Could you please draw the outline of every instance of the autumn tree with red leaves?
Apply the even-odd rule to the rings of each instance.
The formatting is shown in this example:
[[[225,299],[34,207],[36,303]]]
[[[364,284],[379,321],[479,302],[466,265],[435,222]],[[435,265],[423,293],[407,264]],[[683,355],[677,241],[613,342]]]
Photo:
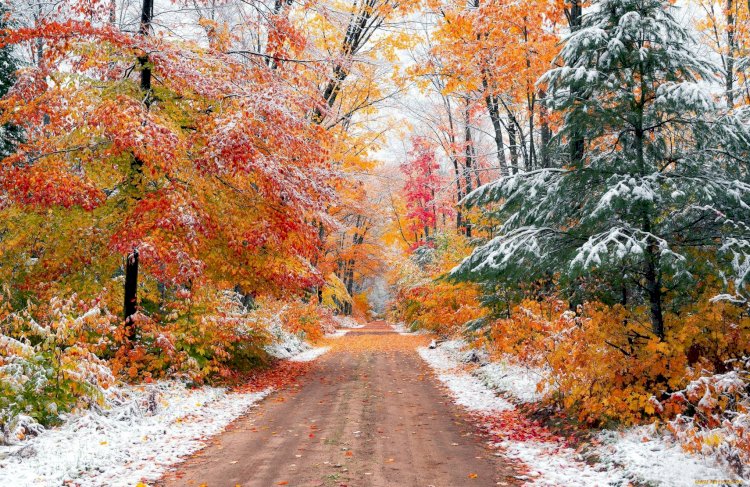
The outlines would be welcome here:
[[[437,160],[435,151],[429,140],[423,137],[413,137],[412,142],[412,148],[407,161],[401,164],[401,170],[406,178],[404,185],[404,196],[407,208],[408,230],[413,233],[417,246],[428,244],[430,240],[438,231],[440,217],[450,214],[451,210],[447,203],[439,196],[445,185],[440,172],[440,165]]]
[[[166,293],[210,283],[218,288],[235,287],[245,293],[299,291],[321,280],[310,262],[318,247],[318,221],[326,221],[324,211],[335,196],[331,184],[326,130],[308,120],[309,108],[315,105],[314,87],[302,78],[297,67],[267,62],[268,56],[249,57],[230,53],[226,42],[217,39],[215,31],[208,30],[209,42],[172,40],[150,26],[152,4],[145,2],[137,34],[123,32],[110,23],[109,3],[89,2],[71,4],[71,12],[45,18],[33,26],[4,30],[3,45],[43,44],[41,62],[20,72],[18,82],[0,104],[2,122],[23,126],[27,137],[14,154],[0,162],[0,187],[5,215],[15,229],[25,229],[10,241],[4,257],[9,260],[32,256],[37,264],[23,268],[6,267],[8,280],[29,291],[53,294],[74,283],[93,294],[131,263],[138,257],[145,278],[155,281]],[[302,42],[290,24],[273,22],[272,57],[292,56]],[[135,290],[134,281],[126,279],[131,295]]]

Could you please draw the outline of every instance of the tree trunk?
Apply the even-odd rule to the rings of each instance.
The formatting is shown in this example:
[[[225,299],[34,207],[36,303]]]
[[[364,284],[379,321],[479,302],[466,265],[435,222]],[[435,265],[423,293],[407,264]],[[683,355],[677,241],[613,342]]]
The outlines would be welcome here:
[[[652,331],[660,339],[664,339],[664,324],[662,307],[661,272],[659,258],[659,250],[657,242],[653,236],[653,221],[651,217],[651,211],[647,205],[641,208],[642,231],[649,236],[644,255],[644,263],[645,289],[650,307]],[[643,127],[644,123],[644,109],[646,97],[650,94],[645,79],[645,68],[641,63],[638,73],[640,77],[640,98],[637,105],[637,112],[638,116],[635,122],[634,140],[636,153],[636,158],[641,178],[645,178],[649,174],[646,165],[645,150],[644,146],[646,137]]]
[[[525,162],[525,168],[528,173],[534,169],[535,169],[536,155],[534,136],[535,122],[534,122],[536,98],[535,85],[527,83],[526,89],[527,93],[528,115],[529,141],[529,146],[528,157]],[[524,38],[524,43],[528,44],[527,18],[524,16],[524,26],[523,30]],[[527,49],[526,60],[527,71],[531,69],[531,60]]]
[[[125,281],[125,298],[124,315],[128,336],[131,341],[137,337],[136,329],[132,317],[137,311],[137,285],[139,265],[139,254],[136,247],[126,258]],[[151,81],[151,71],[147,53],[137,58],[141,67],[141,88],[145,95],[145,102],[148,108],[150,103]],[[143,0],[139,33],[143,36],[149,36],[153,14],[153,0]],[[131,168],[134,184],[140,184],[143,162],[139,158],[134,156]]]
[[[651,243],[647,248],[646,255],[646,267],[645,271],[646,283],[646,287],[650,308],[651,320],[653,333],[660,339],[664,339],[665,333],[662,305],[661,274],[659,270],[658,258],[658,250],[655,244]]]
[[[583,135],[580,130],[573,128],[570,135],[569,150],[570,163],[574,166],[578,166],[583,163],[585,146],[585,141]],[[582,8],[580,0],[573,0],[569,1],[570,7],[566,10],[566,14],[571,32],[577,31],[581,26],[582,12]],[[574,93],[576,96],[578,93]]]
[[[464,127],[465,127],[464,148],[464,158],[465,162],[464,166],[465,194],[468,195],[472,190],[472,178],[471,176],[474,164],[472,151],[473,145],[473,141],[471,132],[469,103],[468,98],[466,101]],[[471,222],[467,216],[464,220],[465,233],[467,237],[471,237],[472,230],[471,227]]]
[[[462,200],[463,196],[460,173],[458,165],[457,157],[452,157],[452,161],[454,169],[454,174],[456,183],[457,193],[457,203]],[[463,216],[459,205],[457,205],[456,220],[456,228],[459,232],[463,225]]]
[[[339,62],[334,66],[332,75],[323,91],[323,97],[328,108],[333,107],[340,93],[343,83],[350,73],[345,63],[349,62],[351,57],[359,51],[363,43],[368,37],[368,31],[372,26],[367,24],[376,13],[377,0],[365,0],[356,14],[352,16],[345,35],[340,52],[340,56],[343,61]],[[313,121],[319,124],[323,122],[325,115],[322,107],[318,106],[314,108]]]
[[[726,21],[727,51],[725,67],[726,71],[725,76],[725,89],[728,108],[732,109],[734,106],[734,60],[736,47],[735,32],[736,26],[735,21],[733,0],[726,0]]]
[[[139,252],[135,248],[132,253],[127,256],[125,270],[124,299],[124,315],[127,337],[131,342],[137,338],[136,327],[133,321],[133,317],[137,311],[137,293],[139,262]]]
[[[539,103],[541,130],[541,146],[540,148],[541,156],[540,160],[542,168],[549,168],[551,165],[550,154],[550,150],[549,146],[551,141],[552,133],[549,124],[546,102],[546,93],[544,90],[540,90],[539,95]]]
[[[517,130],[515,125],[513,121],[509,119],[507,130],[509,138],[510,159],[511,163],[511,170],[514,175],[518,173],[519,163],[518,151]]]
[[[151,69],[148,65],[149,59],[147,53],[142,54],[138,59],[141,69],[141,89],[145,92],[147,106],[149,103],[150,93],[152,85],[151,81],[152,77]],[[153,16],[154,3],[153,0],[143,0],[140,25],[139,30],[139,35],[146,37],[150,35],[151,27]]]
[[[494,136],[497,152],[497,157],[501,176],[508,176],[509,172],[505,155],[502,128],[502,123],[500,117],[500,112],[497,100],[495,99],[495,95],[490,92],[489,88],[489,84],[486,78],[487,74],[483,74],[482,79],[485,92],[485,101],[494,131]]]

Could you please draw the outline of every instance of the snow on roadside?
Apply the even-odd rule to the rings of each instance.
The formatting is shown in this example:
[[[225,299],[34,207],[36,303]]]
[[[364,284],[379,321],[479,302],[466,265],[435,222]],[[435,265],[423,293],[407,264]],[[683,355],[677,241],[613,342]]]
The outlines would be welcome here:
[[[480,380],[469,374],[456,369],[456,364],[443,350],[422,348],[417,349],[420,355],[436,372],[441,382],[445,384],[454,396],[457,403],[463,406],[470,411],[485,412],[503,411],[513,408],[512,404],[506,401],[482,384]]]
[[[392,323],[391,325],[392,329],[401,335],[407,335],[412,333],[406,328],[406,327],[403,323]]]
[[[332,333],[327,333],[324,337],[331,338],[339,338],[345,336],[350,330],[346,329],[342,330],[341,329],[337,329]]]
[[[319,347],[315,348],[312,348],[306,351],[296,355],[290,358],[289,360],[297,362],[307,362],[312,361],[316,359],[330,350],[330,347]]]
[[[544,372],[539,370],[515,364],[508,360],[487,363],[476,370],[475,375],[482,380],[485,385],[494,390],[507,392],[519,401],[523,403],[529,403],[538,401],[542,398],[543,394],[537,391],[537,386],[544,377]]]
[[[289,359],[304,352],[306,352],[312,348],[310,344],[306,342],[302,336],[288,332],[283,327],[279,321],[271,324],[267,328],[271,335],[273,340],[271,344],[267,345],[265,349],[267,353],[276,358],[285,359]]]
[[[746,485],[738,477],[718,464],[713,457],[685,453],[682,446],[650,425],[628,428],[623,431],[604,431],[598,436],[602,444],[595,451],[602,463],[610,465],[625,465],[630,477],[640,482],[658,485],[681,487],[695,486],[702,480],[730,480],[729,485]]]
[[[62,427],[46,430],[38,436],[16,445],[0,447],[0,485],[57,486],[67,482],[77,486],[132,486],[141,480],[157,480],[167,467],[205,446],[206,439],[224,430],[226,426],[271,392],[271,389],[255,393],[232,393],[222,388],[206,387],[188,389],[181,382],[171,381],[139,386],[124,386],[113,388],[108,395],[109,409],[83,411],[69,416]]]
[[[474,351],[467,351],[462,341],[449,341],[441,344],[435,349],[420,348],[418,353],[434,369],[438,377],[451,391],[457,402],[473,412],[483,428],[495,439],[491,446],[502,449],[507,457],[520,460],[529,468],[524,477],[533,485],[546,486],[627,486],[633,482],[667,486],[693,486],[697,481],[709,479],[737,479],[711,459],[688,454],[677,445],[651,427],[630,428],[622,432],[604,431],[597,437],[601,444],[587,452],[600,461],[593,465],[587,463],[581,454],[566,445],[563,439],[524,419],[508,401],[495,395],[498,390],[516,397],[521,402],[532,402],[538,400],[537,384],[543,375],[543,371],[536,371],[507,362],[491,362],[476,368],[472,374],[463,369],[462,363],[485,360]],[[488,413],[493,403],[495,414]]]
[[[333,320],[338,328],[348,328],[352,329],[363,328],[365,325],[359,322],[355,319],[350,316],[334,315]]]
[[[403,323],[391,323],[392,329],[401,335],[417,335],[430,334],[430,332],[426,330],[421,329],[416,331],[412,331]]]

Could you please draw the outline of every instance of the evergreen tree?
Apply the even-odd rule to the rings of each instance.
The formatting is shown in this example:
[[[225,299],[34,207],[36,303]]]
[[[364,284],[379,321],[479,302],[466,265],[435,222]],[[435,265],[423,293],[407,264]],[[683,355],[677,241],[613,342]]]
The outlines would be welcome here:
[[[530,282],[557,274],[567,283],[586,281],[590,290],[603,280],[615,288],[621,284],[639,288],[641,299],[649,306],[652,331],[657,337],[664,338],[664,311],[672,292],[711,275],[723,277],[747,260],[750,237],[750,188],[747,163],[750,138],[742,118],[743,110],[725,115],[710,88],[716,83],[713,66],[697,57],[694,38],[674,17],[676,7],[666,0],[598,0],[583,18],[581,27],[570,34],[560,54],[559,67],[548,72],[540,81],[549,86],[551,108],[562,112],[564,122],[558,137],[566,144],[586,142],[584,155],[559,168],[542,169],[502,178],[471,193],[464,201],[470,206],[489,206],[502,223],[498,236],[478,248],[450,274],[455,280]],[[745,276],[735,276],[735,291],[747,285]]]
[[[5,96],[16,82],[17,60],[14,56],[13,47],[11,45],[0,48],[0,97]],[[0,127],[0,159],[12,154],[15,150],[22,137],[22,129],[16,125],[7,124]],[[10,28],[9,11],[7,4],[3,2],[0,5],[0,31]]]

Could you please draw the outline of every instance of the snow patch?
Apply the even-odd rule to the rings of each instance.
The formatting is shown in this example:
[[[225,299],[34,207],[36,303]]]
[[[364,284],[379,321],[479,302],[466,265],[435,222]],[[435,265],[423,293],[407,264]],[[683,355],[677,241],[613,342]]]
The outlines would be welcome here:
[[[316,347],[291,357],[289,360],[297,362],[308,362],[312,361],[316,359],[330,350],[330,347]]]
[[[412,333],[406,328],[406,326],[402,323],[392,323],[391,326],[395,332],[399,333],[401,335],[408,335]]]
[[[610,465],[625,465],[630,477],[640,482],[668,486],[695,486],[699,480],[716,479],[731,479],[738,485],[742,485],[737,476],[720,467],[713,458],[685,452],[681,446],[652,426],[640,426],[621,431],[604,431],[599,435],[602,445],[595,450],[602,463]]]
[[[508,360],[504,360],[497,362],[492,362],[483,366],[476,370],[474,374],[486,385],[491,389],[506,392],[510,394],[521,402],[526,403],[537,402],[544,396],[543,392],[538,392],[538,385],[544,378],[544,372],[540,370],[515,364]]]
[[[513,409],[512,405],[493,391],[489,389],[477,378],[458,369],[458,364],[454,361],[441,349],[431,349],[420,347],[417,352],[430,366],[436,370],[438,377],[454,396],[457,403],[471,411],[482,412],[494,412]]]
[[[332,318],[338,328],[348,328],[352,329],[363,328],[365,325],[359,322],[350,316],[345,316],[337,315]]]
[[[266,352],[276,358],[285,359],[289,359],[302,353],[309,351],[312,347],[300,335],[291,333],[284,329],[280,322],[271,324],[268,329],[272,336],[272,343],[265,347]]]
[[[171,381],[139,386],[124,386],[111,389],[108,393],[108,409],[82,411],[68,417],[64,425],[58,428],[49,429],[19,445],[0,447],[0,485],[55,486],[70,483],[79,486],[131,486],[142,480],[157,480],[169,466],[205,446],[206,439],[224,430],[226,426],[271,392],[271,388],[257,393],[231,393],[222,388],[206,387],[190,390],[182,383]]]
[[[329,333],[325,335],[328,338],[339,338],[345,336],[350,330],[346,329],[344,330],[338,329],[333,332],[334,333]]]

